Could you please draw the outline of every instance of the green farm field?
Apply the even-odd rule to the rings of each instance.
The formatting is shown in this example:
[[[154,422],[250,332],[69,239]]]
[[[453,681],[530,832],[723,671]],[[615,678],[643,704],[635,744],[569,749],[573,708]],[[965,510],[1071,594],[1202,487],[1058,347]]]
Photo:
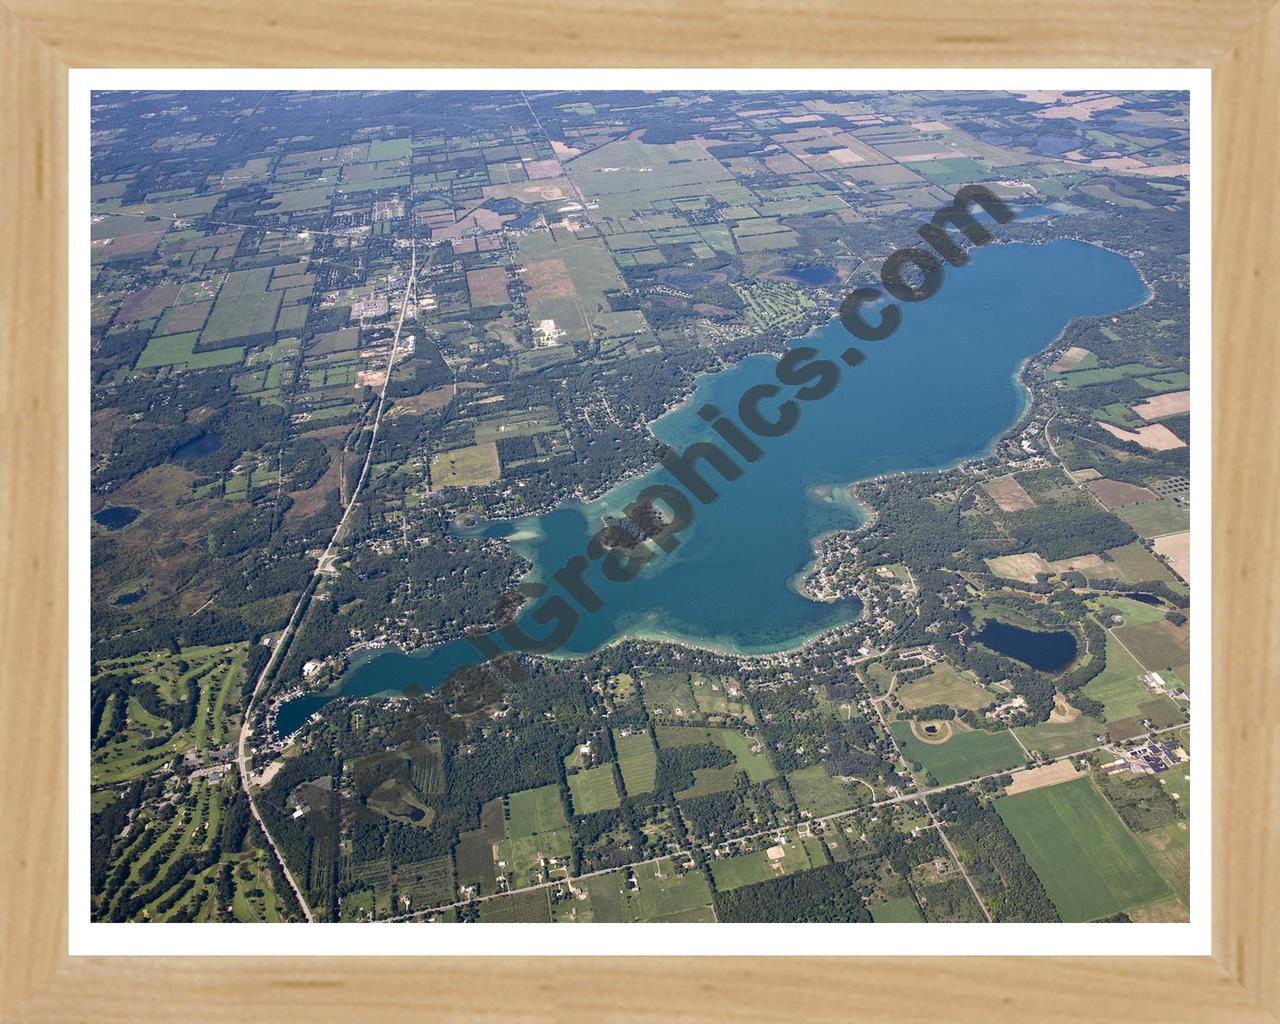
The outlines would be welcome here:
[[[734,787],[739,771],[735,764],[721,767],[698,767],[693,769],[694,784],[676,793],[677,800],[686,800],[726,792]]]
[[[613,736],[614,744],[623,778],[624,787],[629,797],[652,792],[655,783],[657,759],[652,740],[647,731],[625,736],[614,730]]]
[[[640,865],[634,868],[636,888],[629,886],[626,869],[584,879],[590,898],[592,918],[595,922],[680,922],[713,921],[712,895],[704,873],[696,868],[683,873],[670,858]]]
[[[994,805],[1048,893],[1064,922],[1090,921],[1169,897],[1173,893],[1138,840],[1127,830],[1119,816],[1089,779],[1081,779],[998,799]]]
[[[226,348],[197,353],[193,351],[198,336],[194,331],[165,337],[152,337],[135,365],[134,370],[152,369],[164,366],[177,366],[188,369],[199,369],[240,363],[244,357],[244,349],[239,347]]]
[[[994,175],[985,166],[968,157],[949,157],[940,159],[917,162],[904,162],[905,166],[928,179],[933,184],[948,186],[989,180]]]
[[[1019,766],[1026,761],[1026,756],[1012,735],[1006,731],[992,733],[980,731],[962,732],[954,731],[951,739],[943,743],[926,743],[912,736],[909,721],[892,722],[890,728],[906,756],[920,762],[932,774],[939,784],[944,785]]]
[[[507,798],[506,834],[508,838],[518,838],[547,832],[566,827],[567,821],[558,786],[553,784],[510,794]]]
[[[641,675],[642,696],[646,707],[651,714],[678,719],[696,719],[700,717],[698,706],[691,687],[689,672],[646,672]]]
[[[1176,504],[1173,498],[1164,498],[1156,501],[1116,509],[1116,514],[1126,521],[1136,532],[1145,537],[1152,538],[1188,530],[1190,523],[1190,511]]]
[[[1122,574],[1123,578],[1133,582],[1159,581],[1168,583],[1177,582],[1166,566],[1156,558],[1137,541],[1130,544],[1109,550],[1108,554],[1111,558],[1115,568]]]
[[[615,781],[613,764],[605,764],[569,775],[567,780],[571,795],[575,814],[582,815],[619,807],[620,801]]]
[[[1085,696],[1103,702],[1105,721],[1109,723],[1126,719],[1143,717],[1150,718],[1157,727],[1168,726],[1184,719],[1181,710],[1169,697],[1151,692],[1141,681],[1142,667],[1117,640],[1114,634],[1108,631],[1106,645],[1106,665],[1102,672],[1084,687]]]
[[[507,875],[512,888],[523,888],[541,879],[540,862],[550,858],[568,858],[572,852],[572,840],[558,786],[554,784],[510,794],[506,800],[505,838],[495,846],[496,869]],[[461,864],[459,868],[460,883],[463,875]]]
[[[1147,670],[1167,675],[1171,673],[1185,680],[1189,674],[1189,660],[1188,633],[1185,627],[1177,627],[1163,619],[1155,622],[1126,625],[1115,630],[1116,637]]]

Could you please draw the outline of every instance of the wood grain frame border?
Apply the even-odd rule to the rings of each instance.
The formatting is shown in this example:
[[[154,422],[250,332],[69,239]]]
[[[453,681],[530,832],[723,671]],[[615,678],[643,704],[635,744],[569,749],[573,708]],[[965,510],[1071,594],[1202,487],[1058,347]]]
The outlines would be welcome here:
[[[5,1021],[197,1021],[219,1019],[550,1021],[863,1019],[903,1022],[1157,1020],[1254,1022],[1278,1020],[1280,777],[1280,659],[1277,482],[1280,477],[1280,289],[1272,279],[1280,263],[1280,9],[1268,0],[1012,3],[901,0],[889,5],[807,0],[767,7],[755,0],[700,5],[660,0],[623,8],[579,0],[555,0],[541,7],[484,0],[338,2],[8,0],[0,9],[4,168],[0,197],[0,617],[0,1007]],[[68,958],[66,912],[67,645],[66,74],[69,67],[360,66],[528,66],[874,66],[1213,67],[1214,71],[1214,826],[1214,956],[1201,958],[867,959],[540,959],[447,961],[279,958]]]

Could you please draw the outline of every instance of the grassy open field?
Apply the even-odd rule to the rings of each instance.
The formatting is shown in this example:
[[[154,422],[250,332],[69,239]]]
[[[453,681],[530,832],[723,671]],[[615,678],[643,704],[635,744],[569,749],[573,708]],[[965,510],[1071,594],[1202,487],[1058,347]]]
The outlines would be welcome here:
[[[170,307],[165,311],[156,328],[156,335],[165,336],[187,332],[199,332],[206,320],[212,306],[212,302],[200,302]]]
[[[1157,501],[1117,509],[1116,514],[1126,521],[1136,532],[1145,537],[1151,538],[1187,530],[1190,524],[1190,511],[1176,504],[1173,498],[1164,498]]]
[[[497,845],[497,869],[507,876],[512,888],[520,888],[538,881],[545,881],[544,872],[538,865],[551,858],[566,859],[573,853],[572,837],[559,792],[559,786],[553,785],[515,792],[507,797],[507,817],[506,838]]]
[[[1006,731],[992,733],[980,731],[963,732],[956,730],[945,743],[925,743],[912,734],[909,721],[892,722],[890,728],[906,756],[921,763],[940,784],[948,784],[1018,766],[1026,762],[1026,756],[1012,735]]]
[[[585,197],[599,200],[602,215],[618,221],[632,214],[651,210],[656,202],[664,199],[719,192],[749,198],[749,193],[732,182],[732,174],[697,141],[686,140],[670,144],[651,145],[634,138],[626,138],[603,145],[566,163],[564,169]]]
[[[1030,583],[1035,583],[1037,573],[1053,573],[1053,569],[1038,552],[1026,552],[1017,554],[993,557],[985,560],[993,574],[1007,578]]]
[[[1050,757],[1055,757],[1094,746],[1103,727],[1101,723],[1072,709],[1067,715],[1056,712],[1049,721],[1035,725],[1015,728],[1013,732],[1027,749],[1034,752],[1038,751]]]
[[[154,369],[163,366],[177,366],[189,369],[201,369],[216,366],[239,364],[244,358],[244,349],[239,347],[226,348],[205,352],[195,353],[193,349],[198,337],[194,331],[170,336],[151,338],[135,365],[134,370]]]
[[[745,771],[751,783],[760,783],[775,777],[776,773],[766,749],[761,741],[755,737],[730,729],[708,730],[713,733],[716,741],[734,755],[737,769]]]
[[[563,430],[554,410],[541,406],[537,406],[532,409],[509,413],[481,420],[476,423],[474,437],[477,444],[494,441],[504,438],[527,436]]]
[[[624,869],[585,879],[584,884],[589,894],[592,919],[596,922],[686,922],[714,920],[711,891],[703,871],[696,869],[682,872],[670,858],[634,867],[635,889],[628,882],[628,870]]]
[[[1084,694],[1103,703],[1105,709],[1104,718],[1107,723],[1136,718],[1150,718],[1157,727],[1174,724],[1185,717],[1180,709],[1169,697],[1151,692],[1140,680],[1142,668],[1108,630],[1106,646],[1106,665],[1102,672],[1084,687]]]
[[[237,338],[269,333],[273,330],[282,301],[282,292],[267,290],[271,270],[264,268],[265,276],[259,271],[233,271],[227,277],[201,334],[201,342],[207,345]]]
[[[507,810],[506,819],[506,836],[518,838],[550,831],[567,826],[564,807],[561,801],[559,787],[553,784],[510,794],[506,799]]]
[[[655,730],[659,747],[664,748],[705,744],[709,743],[723,747],[735,756],[735,764],[727,770],[746,772],[751,783],[763,782],[774,777],[776,772],[766,750],[760,740],[753,735],[728,728],[706,728],[675,726],[657,726]],[[719,769],[704,769],[704,771],[719,771]]]
[[[993,177],[993,172],[982,164],[968,157],[945,157],[939,159],[915,162],[904,161],[904,166],[927,178],[931,183],[944,186],[986,181]]]
[[[1141,665],[1149,671],[1160,673],[1164,676],[1171,674],[1185,680],[1189,675],[1189,633],[1186,626],[1178,627],[1163,619],[1155,622],[1128,624],[1115,630],[1115,635]]]
[[[613,765],[609,763],[574,773],[567,777],[575,814],[582,815],[619,807],[620,801],[616,786]]]
[[[623,737],[614,729],[613,739],[623,778],[624,787],[629,797],[652,792],[655,783],[656,769],[656,755],[651,738],[647,731]]]
[[[640,678],[644,703],[650,714],[662,717],[697,719],[701,717],[691,686],[689,672],[644,672]]]
[[[1152,581],[1171,582],[1175,579],[1166,566],[1152,555],[1140,542],[1136,541],[1130,544],[1112,549],[1107,552],[1116,568],[1124,579],[1134,582],[1147,582]]]
[[[845,810],[871,799],[872,793],[867,787],[857,783],[848,783],[832,777],[823,765],[819,764],[796,770],[787,775],[787,780],[797,805],[802,812],[806,812],[815,817],[821,817]]]
[[[1117,595],[1107,594],[1096,599],[1096,605],[1103,616],[1114,614],[1122,615],[1126,624],[1134,624],[1156,622],[1164,619],[1165,609],[1161,606],[1148,604]],[[1108,621],[1107,625],[1115,625]]]
[[[1187,762],[1170,769],[1161,775],[1161,783],[1172,798],[1186,811],[1190,804],[1190,766]]]
[[[1068,388],[1081,387],[1118,380],[1128,377],[1139,377],[1152,372],[1152,367],[1134,363],[1094,369],[1080,369],[1061,375]]]
[[[1088,778],[998,799],[994,804],[1064,921],[1090,921],[1168,897],[1173,891],[1156,869],[1147,852]]]
[[[739,770],[735,764],[719,767],[700,767],[692,769],[694,781],[692,785],[676,793],[677,800],[686,800],[726,792],[732,789],[737,779]]]
[[[591,337],[591,324],[599,314],[610,311],[604,292],[612,290],[625,290],[626,286],[609,251],[595,239],[558,239],[549,232],[531,232],[521,236],[518,242],[519,255],[524,269],[521,278],[529,286],[528,303],[530,320],[535,324],[544,319],[554,319],[569,341],[585,341]]]
[[[712,872],[717,890],[726,891],[816,867],[822,866],[827,860],[821,841],[814,836],[802,840],[792,834],[785,845],[772,845],[767,849],[733,857],[713,859],[711,863]]]
[[[495,442],[487,442],[467,447],[436,453],[431,458],[432,489],[437,491],[451,487],[468,487],[492,483],[500,478],[501,470]]]
[[[324,355],[355,350],[359,343],[359,332],[357,328],[349,327],[317,335],[308,343],[307,350],[309,356]]]
[[[1185,908],[1190,904],[1190,831],[1187,821],[1178,820],[1146,832],[1139,833],[1137,837],[1144,846],[1150,858],[1162,876],[1178,896]]]
[[[909,710],[932,705],[943,704],[958,708],[980,709],[992,703],[994,695],[978,684],[972,674],[957,669],[948,662],[942,661],[935,665],[929,674],[898,687],[895,693],[903,706]]]
[[[874,923],[923,923],[923,919],[916,901],[913,897],[904,896],[888,900],[882,903],[870,905],[869,909]]]
[[[736,696],[731,696],[729,692],[730,683],[726,679],[690,674],[690,686],[699,711],[705,716],[731,716],[745,719],[749,723],[755,723],[754,715],[749,704],[739,691],[735,690]]]

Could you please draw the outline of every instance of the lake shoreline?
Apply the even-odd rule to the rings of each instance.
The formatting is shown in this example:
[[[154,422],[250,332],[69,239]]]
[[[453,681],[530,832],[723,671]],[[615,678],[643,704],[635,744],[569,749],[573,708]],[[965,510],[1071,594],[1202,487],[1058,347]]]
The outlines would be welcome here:
[[[1005,379],[1013,385],[1013,394],[1000,399],[1000,405],[991,408],[1008,408],[1009,399],[1014,399],[1014,408],[1008,409],[1013,422],[1006,420],[1003,428],[989,434],[978,450],[963,450],[969,434],[976,440],[984,433],[983,423],[992,418],[991,412],[970,425],[967,433],[950,439],[949,447],[958,453],[953,457],[947,456],[933,464],[917,464],[920,454],[927,451],[927,429],[924,425],[912,427],[904,434],[905,442],[890,434],[890,447],[882,450],[873,446],[861,453],[848,450],[830,465],[835,470],[840,463],[865,461],[868,468],[897,460],[904,468],[858,475],[836,483],[811,484],[804,488],[800,500],[788,499],[779,504],[766,500],[766,505],[760,505],[762,487],[766,494],[771,485],[791,487],[789,474],[795,472],[791,465],[796,457],[794,449],[790,454],[783,447],[777,464],[770,460],[768,473],[744,492],[742,500],[756,502],[755,508],[764,514],[758,525],[754,514],[744,519],[725,520],[723,512],[713,515],[707,525],[714,530],[725,528],[725,523],[744,522],[751,525],[743,527],[734,526],[733,534],[710,534],[710,548],[706,542],[699,548],[690,545],[696,556],[695,561],[678,567],[678,574],[662,582],[665,586],[676,585],[664,598],[663,591],[652,591],[655,581],[676,564],[670,556],[656,566],[648,588],[634,591],[634,595],[615,607],[611,614],[612,620],[602,619],[592,627],[596,632],[578,636],[583,650],[556,652],[555,659],[580,658],[622,643],[631,642],[683,647],[693,651],[706,651],[719,655],[752,660],[794,654],[857,621],[862,615],[861,603],[854,597],[842,595],[817,595],[809,589],[807,583],[821,562],[823,547],[838,535],[854,536],[877,522],[874,512],[858,498],[857,488],[860,484],[901,474],[939,472],[989,458],[1003,440],[1024,428],[1028,415],[1036,406],[1036,392],[1026,379],[1028,364],[1060,344],[1064,333],[1072,323],[1083,318],[1094,318],[1117,314],[1150,301],[1153,294],[1149,284],[1129,254],[1119,253],[1103,245],[1078,239],[1055,238],[1032,242],[1007,243],[1037,248],[1064,244],[1089,247],[1121,259],[1135,272],[1132,281],[1141,282],[1142,298],[1131,298],[1133,283],[1126,285],[1130,290],[1128,294],[1121,292],[1114,303],[1108,305],[1107,291],[1099,291],[1115,274],[1096,258],[1090,259],[1087,253],[1078,254],[1069,249],[1060,250],[1050,257],[1044,269],[1037,267],[1034,272],[1025,272],[1025,263],[1009,263],[1017,257],[1008,257],[989,265],[991,269],[977,279],[979,291],[967,294],[952,293],[954,297],[946,301],[951,308],[940,307],[930,315],[933,320],[950,315],[965,317],[981,316],[991,306],[982,304],[999,302],[1003,289],[1014,288],[1008,294],[1019,298],[1005,309],[1007,322],[1001,335],[995,335],[1004,339],[991,349],[991,358],[1001,361],[1001,353],[1021,347],[1025,353],[1025,344],[1019,345],[1018,338],[1025,338],[1031,343],[1047,318],[1062,324],[1049,340],[1036,345],[1035,350],[1021,355]],[[792,507],[819,506],[819,502],[836,503],[832,496],[841,491],[859,514],[859,522],[819,530],[807,536],[805,546],[806,556],[802,565],[785,577],[775,577],[777,586],[803,601],[805,605],[821,605],[830,608],[843,602],[858,606],[851,616],[840,615],[840,621],[830,621],[826,612],[816,618],[827,621],[814,621],[806,627],[804,619],[808,616],[797,603],[786,605],[783,615],[769,617],[769,627],[763,631],[763,636],[775,631],[783,634],[778,641],[757,646],[728,640],[718,624],[742,623],[742,636],[751,636],[751,624],[769,604],[768,591],[762,591],[745,603],[739,599],[735,584],[719,576],[719,569],[709,570],[718,574],[713,577],[699,577],[700,565],[721,565],[726,553],[726,546],[740,540],[750,544],[749,531],[763,529],[772,517],[780,525],[790,524],[778,538],[783,547],[775,545],[761,565],[761,571],[776,573],[781,559],[794,541],[789,538],[812,527],[797,526]],[[884,387],[894,387],[911,379],[911,368],[904,374],[903,365],[922,356],[938,362],[939,372],[948,375],[933,381],[932,392],[938,398],[921,401],[934,401],[946,396],[946,390],[939,390],[943,382],[955,379],[949,369],[958,357],[954,351],[949,356],[937,347],[939,336],[936,323],[930,335],[930,317],[921,319],[918,313],[916,320],[910,322],[911,333],[903,336],[908,347],[884,364],[877,363],[879,381],[865,385],[861,395],[836,407],[815,403],[814,408],[827,410],[810,414],[816,417],[812,429],[827,430],[827,436],[842,437],[840,425],[851,415],[864,415],[875,406],[868,405],[869,401],[881,400]],[[718,395],[716,389],[724,390],[724,386],[711,383],[720,374],[734,374],[723,381],[739,389],[746,383],[765,378],[761,371],[749,368],[753,356],[772,356],[774,361],[782,357],[779,352],[753,353],[729,367],[693,378],[691,390],[674,399],[660,416],[654,418],[647,426],[657,443],[663,441],[661,433],[666,433],[669,441],[685,446],[684,432],[706,432],[706,426],[695,421],[690,411],[696,401],[721,399],[720,404],[733,401],[731,394]],[[561,511],[568,504],[575,505],[582,523],[571,516],[558,524],[551,524],[540,534],[545,537],[552,528],[558,529],[558,535],[540,546],[546,565],[539,567],[538,550],[525,551],[513,545],[513,553],[527,558],[534,568],[525,578],[539,578],[549,573],[552,565],[558,565],[565,551],[575,550],[577,532],[585,526],[589,533],[590,525],[601,511],[616,511],[606,496],[615,491],[619,491],[616,502],[618,509],[634,498],[634,483],[628,488],[627,483],[654,471],[652,468],[626,475],[589,504],[575,498],[559,503],[552,512]],[[1049,274],[1045,283],[1062,276],[1063,272],[1077,274],[1083,286],[1079,293],[1084,299],[1082,312],[1072,312],[1081,307],[1081,303],[1073,303],[1073,294],[1063,293],[1047,308],[1027,295],[1034,295],[1034,284],[1029,293],[1026,286],[1019,292],[1019,275],[1035,280],[1034,273]],[[843,329],[838,317],[833,317],[825,323],[786,343],[782,348],[783,353],[814,338],[814,346],[829,356],[831,346],[842,344],[837,332]],[[698,578],[714,579],[733,603],[713,607],[709,616],[707,606],[688,594],[689,585]],[[982,383],[981,364],[973,364],[957,375],[960,380],[969,380],[969,387],[989,388],[993,397],[1002,393],[991,385]],[[424,664],[434,660],[432,654],[455,640],[404,653],[406,657],[421,658]],[[690,631],[668,625],[658,626],[657,621],[674,622],[685,612],[693,612]],[[523,532],[526,522],[538,518],[537,514],[528,514],[506,522],[513,524],[512,532]],[[662,421],[683,411],[688,422],[672,423],[673,430],[663,431]],[[980,390],[975,392],[957,391],[960,395],[968,394],[971,407],[975,397],[987,393]],[[646,602],[656,598],[662,602],[649,605],[655,610],[652,617],[644,611]],[[640,614],[636,616],[628,614],[627,602],[637,603]],[[475,526],[468,522],[465,530],[492,528],[491,524]],[[974,325],[971,319],[969,328],[971,337],[983,338],[982,334],[973,335]],[[714,602],[719,599],[713,594],[707,594],[704,599]],[[865,387],[876,388],[878,384],[880,391],[866,392]],[[828,464],[819,462],[814,465],[822,476],[821,465]],[[831,337],[814,337],[822,332],[828,332]],[[741,614],[735,619],[734,612],[742,605]],[[872,439],[877,436],[874,432],[864,435]],[[339,683],[339,690],[348,677],[349,673]],[[707,629],[706,633],[697,633],[698,628]],[[899,420],[906,410],[899,410]],[[1125,288],[1125,284],[1117,284],[1116,288]],[[567,525],[572,533],[564,533]],[[993,296],[984,300],[984,294]],[[994,248],[1005,248],[1003,244]]]

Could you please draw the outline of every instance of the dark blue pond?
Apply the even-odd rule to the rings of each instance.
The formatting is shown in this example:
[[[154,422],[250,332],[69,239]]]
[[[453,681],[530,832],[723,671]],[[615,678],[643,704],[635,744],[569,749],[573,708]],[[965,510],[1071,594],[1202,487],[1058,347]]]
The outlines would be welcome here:
[[[838,277],[833,267],[822,265],[810,265],[808,266],[787,268],[784,272],[785,276],[813,286],[824,286],[833,284],[838,281]]]
[[[199,459],[215,453],[221,448],[222,440],[221,435],[215,431],[209,431],[182,445],[173,452],[173,459],[178,460]]]
[[[1030,630],[994,619],[987,619],[981,630],[974,634],[975,640],[992,650],[1020,661],[1039,671],[1056,672],[1065,668],[1074,660],[1077,650],[1076,638],[1071,631],[1052,631]]]
[[[140,509],[128,506],[107,506],[95,513],[93,517],[94,521],[107,529],[114,530],[122,529],[135,521],[140,514]]]

